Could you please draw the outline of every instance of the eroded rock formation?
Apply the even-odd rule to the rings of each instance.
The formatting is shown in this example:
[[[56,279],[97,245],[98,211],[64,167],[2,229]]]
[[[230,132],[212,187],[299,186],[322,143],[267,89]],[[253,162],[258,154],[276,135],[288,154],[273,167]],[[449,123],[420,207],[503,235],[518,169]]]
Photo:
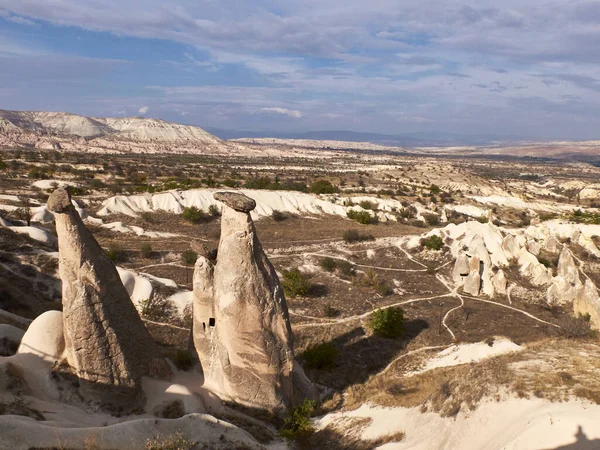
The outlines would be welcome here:
[[[48,209],[54,213],[59,245],[59,271],[62,282],[63,323],[66,360],[79,380],[79,392],[85,400],[99,400],[108,404],[131,407],[142,401],[141,376],[149,371],[152,357],[156,355],[153,341],[143,324],[122,283],[114,265],[85,226],[73,205],[68,190],[59,187],[48,199]]]
[[[214,194],[215,199],[224,203],[221,225],[221,235],[216,266],[203,256],[197,259],[194,276],[194,342],[204,373],[205,385],[222,397],[249,406],[269,409],[275,411],[285,408],[306,397],[315,397],[315,390],[294,358],[291,329],[285,297],[275,270],[267,258],[258,239],[250,213],[255,207],[255,201],[239,193],[223,192]]]

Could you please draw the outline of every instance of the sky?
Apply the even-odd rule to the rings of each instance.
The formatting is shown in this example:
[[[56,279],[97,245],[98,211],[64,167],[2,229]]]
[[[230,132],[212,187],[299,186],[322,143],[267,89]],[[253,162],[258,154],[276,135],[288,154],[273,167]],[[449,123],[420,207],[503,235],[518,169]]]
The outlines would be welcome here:
[[[156,117],[175,122],[237,130],[275,130],[289,132],[332,129],[393,134],[434,131],[474,135],[530,136],[548,139],[600,139],[600,1],[484,0],[279,0],[0,0],[0,109],[65,111],[92,116],[137,116]]]

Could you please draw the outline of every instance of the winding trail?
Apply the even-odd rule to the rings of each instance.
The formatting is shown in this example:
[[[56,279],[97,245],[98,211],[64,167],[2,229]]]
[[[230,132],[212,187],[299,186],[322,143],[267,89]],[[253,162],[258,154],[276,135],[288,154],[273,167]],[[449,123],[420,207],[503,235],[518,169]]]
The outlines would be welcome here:
[[[447,320],[452,313],[463,307],[466,299],[493,305],[513,311],[524,315],[536,321],[557,328],[561,328],[557,325],[539,318],[523,310],[498,302],[470,296],[458,293],[456,289],[451,287],[445,279],[440,275],[436,273],[436,278],[449,292],[444,294],[428,297],[410,299],[388,305],[382,306],[378,309],[387,309],[408,304],[445,298],[452,297],[460,300],[461,304],[448,310],[442,320],[442,325],[451,336],[455,342],[456,336],[447,324]],[[318,320],[318,323],[309,323],[295,324],[293,328],[305,328],[329,326],[363,320],[371,315],[372,311],[356,315],[338,319],[327,319],[299,314],[290,311],[290,315],[312,320]],[[426,268],[427,266],[416,259],[402,247],[399,244],[398,248],[413,262]],[[428,269],[405,269],[405,271],[421,272]],[[305,255],[326,256],[320,253],[308,253]],[[362,265],[362,267],[370,267],[380,269],[376,266],[370,266]],[[450,263],[445,263],[437,269],[444,267]],[[402,242],[406,242],[405,238]]]

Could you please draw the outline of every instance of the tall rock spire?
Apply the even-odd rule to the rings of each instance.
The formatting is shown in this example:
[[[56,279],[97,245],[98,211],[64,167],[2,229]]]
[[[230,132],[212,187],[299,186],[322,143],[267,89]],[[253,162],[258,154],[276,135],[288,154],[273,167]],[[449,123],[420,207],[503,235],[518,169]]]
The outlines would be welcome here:
[[[111,404],[130,407],[139,404],[143,399],[141,388],[141,376],[147,373],[154,350],[154,343],[130,299],[112,262],[85,226],[72,204],[68,190],[60,188],[52,193],[48,201],[48,209],[54,213],[59,246],[59,271],[62,284],[63,321],[67,361],[79,379],[79,392],[85,400],[96,400]]]
[[[266,256],[257,235],[250,213],[255,208],[255,201],[240,193],[220,192],[214,194],[215,199],[224,203],[221,225],[221,236],[218,251],[218,261],[214,267],[206,258],[200,257],[196,263],[194,277],[194,342],[204,373],[205,385],[222,397],[249,406],[277,410],[281,410],[306,397],[315,397],[316,391],[294,358],[291,328],[284,294],[276,272]]]

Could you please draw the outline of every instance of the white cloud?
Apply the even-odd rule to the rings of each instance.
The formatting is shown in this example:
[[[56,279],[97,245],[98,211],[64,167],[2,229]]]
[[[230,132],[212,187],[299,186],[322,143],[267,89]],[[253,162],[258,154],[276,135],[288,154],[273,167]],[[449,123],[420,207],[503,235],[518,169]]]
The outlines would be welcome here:
[[[265,112],[274,113],[276,114],[287,115],[291,117],[297,118],[301,118],[302,117],[302,113],[298,110],[292,110],[284,108],[278,107],[269,107],[265,108],[260,109]]]
[[[142,115],[144,115],[148,113],[150,109],[148,106],[143,106],[138,109],[138,113]]]

